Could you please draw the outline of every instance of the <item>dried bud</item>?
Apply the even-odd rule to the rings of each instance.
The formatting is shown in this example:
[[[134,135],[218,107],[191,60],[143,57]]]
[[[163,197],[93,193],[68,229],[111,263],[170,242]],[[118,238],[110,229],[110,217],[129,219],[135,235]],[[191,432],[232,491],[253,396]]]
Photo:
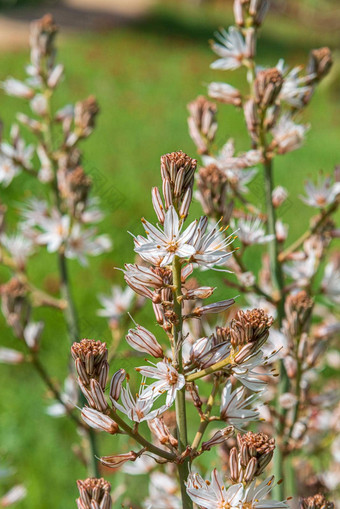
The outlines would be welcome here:
[[[106,481],[102,478],[98,479],[94,478],[89,478],[85,480],[78,480],[77,483],[78,488],[80,497],[76,500],[78,509],[94,509],[98,507],[101,509],[111,509],[112,505],[112,500],[110,495],[111,487],[110,483]]]
[[[311,74],[316,76],[315,80],[320,80],[325,77],[328,73],[333,63],[331,51],[328,47],[322,47],[324,48],[315,49],[310,52],[309,59],[307,67],[307,73]]]
[[[256,102],[263,108],[266,108],[274,103],[280,92],[281,88],[283,84],[283,78],[281,74],[277,68],[273,68],[264,70],[258,72],[254,84],[254,89]]]
[[[188,108],[190,115],[188,119],[189,133],[198,150],[199,155],[206,153],[210,144],[214,139],[217,128],[216,115],[217,109],[215,104],[209,101],[203,96],[199,96],[195,100],[188,104]]]
[[[24,337],[24,330],[28,323],[31,307],[28,300],[27,289],[25,285],[17,278],[13,277],[9,282],[0,286],[0,293],[2,304],[2,312],[9,326],[13,328],[15,335],[22,340]]]
[[[145,328],[139,325],[137,325],[136,329],[129,329],[126,339],[127,343],[133,348],[138,351],[142,352],[147,353],[157,358],[161,358],[164,356],[162,348],[153,334]]]
[[[161,174],[163,182],[163,193],[165,201],[165,206],[167,210],[171,204],[176,205],[179,209],[186,195],[189,188],[192,192],[194,181],[194,176],[198,162],[181,151],[171,153],[161,156]]]
[[[157,418],[147,421],[150,429],[156,436],[160,443],[164,445],[170,445],[176,448],[178,444],[178,440],[172,436],[169,429],[166,425],[164,421],[163,417]]]
[[[288,295],[285,302],[285,314],[286,312],[285,328],[291,337],[294,338],[298,336],[303,332],[307,332],[309,329],[312,310],[314,304],[312,299],[308,296],[307,291],[303,290],[293,295]]]
[[[269,335],[269,329],[273,322],[273,318],[266,314],[263,309],[256,309],[248,310],[245,312],[241,310],[237,312],[235,318],[231,321],[229,329],[225,332],[229,335],[231,344],[235,348],[242,347],[250,343],[256,345],[256,349],[260,348],[266,341]]]
[[[321,494],[316,494],[316,495],[305,498],[301,498],[300,501],[300,509],[334,509],[335,507],[334,503],[326,500],[326,498]]]
[[[210,217],[223,217],[224,221],[227,222],[231,215],[233,204],[231,201],[229,206],[226,201],[227,191],[227,180],[225,175],[215,164],[211,164],[206,167],[200,168],[197,182],[198,186],[199,196],[198,196],[205,214]]]
[[[114,455],[101,457],[100,460],[102,464],[110,468],[118,468],[126,462],[129,461],[134,461],[141,455],[130,450],[130,452],[129,453],[121,454]]]
[[[108,416],[92,408],[84,407],[81,412],[81,416],[85,423],[92,428],[100,431],[104,431],[110,434],[116,434],[119,430],[118,424],[112,419]]]
[[[202,443],[202,450],[204,451],[208,451],[214,446],[219,445],[223,443],[231,437],[234,433],[234,429],[233,425],[225,428],[216,432],[210,440]]]
[[[65,179],[65,185],[63,189],[63,193],[68,203],[69,208],[71,209],[73,215],[77,215],[77,212],[81,212],[84,210],[87,200],[88,195],[92,184],[91,178],[86,175],[82,167],[78,166],[73,170],[66,172]]]
[[[102,389],[105,390],[107,379],[109,366],[107,361],[108,355],[108,351],[104,342],[87,339],[84,339],[79,342],[74,342],[71,348],[71,353],[74,360],[77,372],[80,380],[85,386],[89,386],[91,378],[97,380],[100,384]]]
[[[88,98],[82,101],[77,102],[75,106],[74,114],[74,118],[75,126],[80,130],[79,136],[84,137],[88,136],[92,131],[95,126],[95,121],[96,117],[99,112],[99,107],[97,102],[94,96],[89,96]]]

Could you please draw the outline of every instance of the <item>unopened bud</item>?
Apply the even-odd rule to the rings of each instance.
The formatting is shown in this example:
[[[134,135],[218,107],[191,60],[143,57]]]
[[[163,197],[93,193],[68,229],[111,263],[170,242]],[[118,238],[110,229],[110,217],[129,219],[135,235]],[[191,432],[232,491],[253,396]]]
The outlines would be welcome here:
[[[121,391],[123,381],[125,380],[126,376],[126,371],[122,368],[121,367],[112,377],[112,378],[110,386],[110,393],[109,395],[111,400],[116,401],[119,399]]]
[[[264,70],[258,72],[254,84],[254,89],[256,102],[263,108],[266,108],[274,103],[279,94],[283,84],[283,78],[281,74],[277,68],[272,68]]]
[[[115,455],[101,457],[100,460],[102,464],[110,468],[118,468],[126,462],[129,461],[135,461],[139,456],[139,454],[132,451],[128,453]]]
[[[104,431],[112,435],[117,433],[119,429],[118,424],[112,419],[108,416],[94,409],[88,408],[89,407],[84,407],[81,412],[81,416],[84,421],[92,428],[96,429],[100,431]]]

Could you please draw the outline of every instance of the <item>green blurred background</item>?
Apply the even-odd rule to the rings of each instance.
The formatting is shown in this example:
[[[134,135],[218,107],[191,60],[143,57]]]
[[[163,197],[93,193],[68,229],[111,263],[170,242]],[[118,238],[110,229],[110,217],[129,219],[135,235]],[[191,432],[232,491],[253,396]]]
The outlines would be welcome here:
[[[164,153],[180,149],[195,157],[195,148],[188,135],[186,104],[204,91],[210,81],[225,81],[240,87],[244,84],[244,72],[226,73],[209,70],[209,64],[215,59],[207,44],[217,27],[232,24],[232,2],[163,2],[154,4],[146,10],[129,2],[121,0],[100,11],[97,4],[69,8],[64,5],[55,17],[64,29],[59,38],[59,60],[65,64],[66,79],[57,93],[56,107],[95,94],[102,108],[95,133],[83,144],[85,169],[92,175],[94,183],[93,193],[99,195],[106,214],[101,230],[109,233],[114,241],[114,252],[91,260],[89,268],[81,268],[74,262],[70,263],[74,293],[79,312],[82,336],[110,341],[110,332],[105,321],[97,317],[97,293],[110,291],[111,284],[122,284],[122,275],[113,269],[133,260],[132,240],[126,231],[141,232],[138,219],[143,215],[154,220],[150,198],[150,187],[159,183],[159,158]],[[329,173],[340,160],[339,145],[340,85],[339,32],[340,14],[337,1],[304,0],[296,11],[295,2],[274,1],[272,10],[265,23],[258,46],[258,63],[273,66],[282,56],[290,66],[306,63],[309,49],[328,44],[335,52],[335,64],[330,76],[324,81],[301,120],[312,125],[303,149],[276,160],[275,181],[291,190],[288,206],[284,207],[282,220],[291,224],[290,240],[303,232],[311,212],[299,199],[305,178],[317,175],[319,169]],[[78,440],[73,425],[65,419],[51,419],[45,412],[48,396],[43,385],[29,366],[13,367],[0,365],[0,466],[9,465],[15,468],[15,474],[9,479],[0,480],[0,494],[15,482],[25,482],[29,494],[19,507],[36,509],[74,507],[77,494],[75,479],[85,477],[85,471],[73,456],[70,445]],[[62,316],[42,308],[34,317],[47,321],[43,339],[42,357],[52,375],[62,380],[66,375],[69,346]],[[0,80],[9,76],[24,77],[23,67],[28,61],[28,48],[12,42],[24,38],[11,30],[8,41],[2,44],[0,55]],[[217,138],[220,145],[230,137],[235,139],[237,150],[246,150],[249,145],[243,122],[243,115],[230,106],[220,106],[219,111],[220,128]],[[29,273],[37,284],[57,294],[58,280],[55,256],[42,253],[29,265]],[[51,6],[59,8],[57,3],[33,6],[22,0],[23,7],[9,8],[9,2],[1,1],[0,23],[11,25],[19,20],[24,32],[29,20],[38,17]],[[19,176],[7,190],[0,189],[1,200],[11,206],[10,220],[15,221],[17,205],[24,197],[41,196],[41,188],[25,176]],[[0,113],[7,134],[17,111],[26,111],[20,101],[0,94]],[[9,347],[18,347],[0,315],[0,344]],[[262,180],[260,172],[251,187],[250,196],[261,208]],[[116,438],[102,438],[101,454],[120,452]],[[148,307],[137,319],[153,329]],[[115,485],[125,481],[123,474],[104,473]],[[138,492],[134,491],[132,498],[138,500],[146,491],[146,483],[138,481]],[[259,259],[255,248],[248,259],[252,268],[258,268]],[[217,297],[230,297],[234,292],[220,287]],[[8,279],[8,272],[1,270],[0,284]],[[195,203],[192,214],[201,212]],[[213,275],[210,281],[217,282],[219,276]],[[123,363],[117,360],[112,371]]]

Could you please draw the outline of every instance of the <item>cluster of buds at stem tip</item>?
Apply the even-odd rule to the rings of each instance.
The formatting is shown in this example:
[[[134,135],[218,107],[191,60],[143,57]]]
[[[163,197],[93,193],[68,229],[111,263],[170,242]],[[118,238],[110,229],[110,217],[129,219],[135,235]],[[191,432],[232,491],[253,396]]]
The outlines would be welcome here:
[[[311,50],[307,67],[307,71],[308,75],[314,76],[314,81],[319,81],[327,75],[333,63],[331,51],[328,47],[322,47],[322,48]]]
[[[253,25],[257,26],[261,25],[268,9],[269,5],[269,0],[234,0],[234,15],[236,23],[239,27],[244,27],[247,20],[247,25],[249,25],[249,21]]]
[[[259,350],[260,347],[267,341],[269,334],[269,330],[274,321],[272,317],[268,316],[263,309],[256,309],[244,311],[238,311],[235,317],[231,322],[229,327],[220,329],[220,335],[225,337],[225,340],[229,340],[234,350],[235,358],[235,362],[239,363],[249,355]]]
[[[102,478],[99,479],[95,478],[89,478],[85,480],[78,480],[77,485],[79,492],[79,498],[76,500],[78,509],[112,509],[112,501],[110,493],[111,489],[111,484]]]
[[[200,96],[188,104],[188,108],[190,115],[188,119],[189,133],[197,148],[199,154],[206,154],[208,151],[211,144],[214,140],[217,128],[216,116],[217,108],[215,104],[209,101],[204,96]]]
[[[254,90],[256,103],[263,109],[268,107],[274,104],[281,90],[283,83],[283,78],[280,72],[275,68],[263,70],[258,72],[254,84]]]
[[[108,376],[109,366],[107,361],[108,355],[108,351],[105,343],[98,341],[88,339],[84,339],[79,342],[74,342],[71,348],[71,353],[74,360],[76,369],[78,376],[78,383],[80,388],[91,407],[101,412],[105,412],[108,407],[104,394]]]
[[[335,504],[333,502],[327,501],[324,495],[320,494],[316,494],[316,495],[305,498],[301,498],[299,503],[300,509],[333,509],[335,508]]]
[[[194,180],[194,176],[197,165],[197,160],[191,158],[181,151],[171,153],[161,156],[161,167],[162,187],[164,199],[164,206],[158,188],[153,188],[152,193],[152,200],[154,209],[160,223],[163,224],[165,219],[164,207],[166,212],[172,205],[177,210],[181,220],[187,217],[192,199]]]
[[[51,14],[47,14],[40,19],[31,23],[30,32],[31,60],[32,64],[41,72],[42,59],[46,59],[48,69],[52,68],[54,61],[56,50],[54,45],[55,37],[57,33],[57,27]]]
[[[310,326],[312,311],[314,303],[305,290],[299,292],[288,296],[285,301],[285,311],[286,317],[285,324],[285,330],[291,338],[295,338],[305,332],[308,332]]]
[[[261,474],[272,459],[275,447],[275,440],[264,433],[254,433],[250,431],[243,435],[239,434],[237,436],[237,443],[238,447],[233,447],[230,452],[229,460],[230,472],[230,477],[234,483],[244,482],[248,483]]]
[[[204,212],[209,217],[223,217],[223,224],[229,223],[233,208],[233,202],[231,201],[227,202],[227,189],[228,183],[225,174],[214,164],[209,164],[208,166],[200,168],[197,182],[199,194],[198,195],[200,201]]]

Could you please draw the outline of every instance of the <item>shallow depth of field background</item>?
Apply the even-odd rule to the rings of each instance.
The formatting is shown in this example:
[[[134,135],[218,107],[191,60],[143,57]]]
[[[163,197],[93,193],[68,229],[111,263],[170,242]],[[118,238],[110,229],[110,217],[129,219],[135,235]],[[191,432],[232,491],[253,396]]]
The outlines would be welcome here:
[[[93,193],[100,196],[106,218],[100,229],[109,233],[114,241],[114,252],[91,260],[89,268],[81,268],[74,262],[70,263],[74,294],[79,310],[82,336],[110,341],[110,333],[105,320],[97,317],[98,302],[96,296],[100,292],[109,293],[111,285],[123,283],[121,272],[113,269],[133,260],[132,240],[127,231],[140,232],[139,217],[144,216],[154,221],[149,188],[160,183],[159,160],[161,154],[181,149],[194,157],[196,152],[187,132],[186,104],[204,91],[209,81],[225,81],[240,87],[244,85],[243,71],[231,73],[209,70],[209,64],[215,59],[208,43],[215,29],[232,23],[232,3],[225,0],[217,3],[161,2],[144,12],[142,7],[129,18],[122,12],[112,24],[112,14],[94,12],[96,30],[90,30],[92,13],[87,15],[86,30],[79,30],[80,18],[75,7],[65,19],[67,27],[59,38],[59,60],[65,64],[66,78],[57,95],[56,107],[95,94],[102,108],[96,131],[84,145],[84,167],[93,177]],[[259,63],[273,67],[282,56],[290,66],[306,62],[310,48],[328,45],[335,51],[335,64],[331,74],[322,84],[301,120],[312,125],[303,148],[275,161],[275,180],[291,191],[288,204],[283,207],[283,222],[291,222],[290,239],[294,239],[305,230],[311,211],[297,198],[303,191],[303,181],[309,176],[316,177],[319,171],[331,172],[335,164],[340,164],[339,138],[340,96],[340,10],[337,2],[303,1],[297,13],[288,2],[272,0],[275,8],[267,18],[258,47]],[[29,494],[19,507],[36,509],[74,507],[77,494],[75,480],[85,476],[84,470],[74,457],[71,448],[72,441],[77,439],[73,425],[65,419],[52,419],[44,412],[49,399],[44,387],[29,366],[12,367],[0,365],[0,471],[6,465],[16,470],[11,478],[0,480],[0,494],[14,482],[25,482]],[[62,316],[43,308],[34,317],[47,319],[43,338],[42,357],[50,372],[61,379],[66,375],[69,347]],[[246,150],[249,146],[241,111],[221,104],[219,111],[220,130],[217,136],[220,145],[230,137],[235,139],[237,150]],[[24,77],[23,67],[28,62],[28,48],[12,42],[23,37],[19,33],[0,46],[0,81],[9,75],[19,78]],[[55,256],[43,253],[28,267],[32,279],[52,293],[58,295],[58,280]],[[0,188],[0,199],[12,207],[10,220],[16,220],[16,206],[23,197],[41,196],[41,185],[34,185],[29,177],[21,176],[7,189]],[[35,1],[33,7],[23,0],[23,6],[10,7],[8,2],[2,2],[1,23],[18,19],[29,21],[50,9]],[[17,110],[26,111],[20,100],[9,98],[0,93],[0,116],[4,121],[6,135]],[[0,344],[10,347],[18,347],[0,315]],[[262,197],[262,180],[260,170],[249,195],[261,208]],[[116,437],[102,440],[101,454],[122,452]],[[137,502],[146,492],[146,479],[137,478],[132,496]],[[136,319],[155,331],[148,306]],[[123,475],[105,471],[104,475],[115,484],[128,481]],[[253,248],[248,257],[250,267],[259,268],[258,250]],[[233,291],[220,286],[216,297],[233,297]],[[0,283],[7,281],[8,273],[0,270]],[[118,359],[112,367],[112,371],[126,362]],[[213,275],[209,283],[216,284],[219,276]],[[193,208],[199,215],[199,207],[196,203]],[[207,281],[205,273],[200,280]]]

